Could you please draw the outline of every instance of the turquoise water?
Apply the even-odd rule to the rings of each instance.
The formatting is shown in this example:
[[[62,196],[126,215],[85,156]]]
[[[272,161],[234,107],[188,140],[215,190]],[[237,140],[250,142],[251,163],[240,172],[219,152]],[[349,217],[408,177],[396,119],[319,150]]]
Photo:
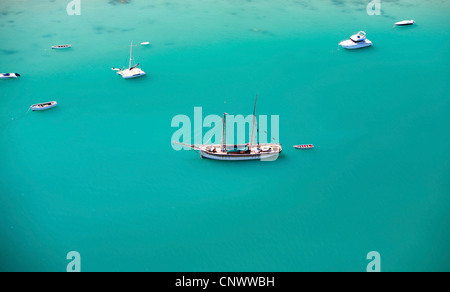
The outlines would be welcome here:
[[[450,72],[450,3],[446,1],[382,1],[382,15],[368,16],[365,9],[369,1],[290,1],[192,0],[153,1],[133,0],[127,5],[107,0],[81,1],[81,16],[67,16],[66,6],[70,1],[0,1],[0,72],[18,72],[23,76],[17,80],[0,80],[0,239],[0,271],[66,271],[68,251],[79,251],[82,271],[365,271],[370,250],[381,253],[381,271],[450,271],[449,241],[450,107],[448,76]],[[259,93],[258,114],[279,116],[283,153],[277,161],[234,163],[203,160],[193,151],[173,151],[171,119],[180,113],[192,117],[196,106],[203,107],[203,115],[228,113],[251,115],[255,93]],[[109,68],[125,66],[131,40],[135,43],[150,41],[151,47],[135,47],[135,57],[148,76],[133,80],[123,80]],[[345,51],[337,47],[338,42],[363,29],[375,46],[360,51]],[[45,112],[28,112],[30,104],[57,99],[58,107]],[[414,18],[418,24],[411,27],[393,28],[393,22]],[[294,150],[291,145],[313,143],[317,147],[311,151]],[[51,51],[51,45],[72,43],[70,51]]]

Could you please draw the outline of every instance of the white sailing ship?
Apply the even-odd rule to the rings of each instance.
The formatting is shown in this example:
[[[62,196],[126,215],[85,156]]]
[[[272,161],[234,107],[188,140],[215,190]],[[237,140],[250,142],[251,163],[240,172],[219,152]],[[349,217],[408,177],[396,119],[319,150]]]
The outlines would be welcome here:
[[[256,109],[257,97],[256,97],[253,115],[253,124],[250,142],[246,144],[240,144],[228,145],[226,142],[226,119],[227,113],[224,113],[222,121],[223,125],[222,141],[221,144],[210,144],[198,145],[173,142],[177,144],[189,147],[199,152],[201,157],[216,160],[234,161],[257,160],[266,160],[268,161],[276,159],[282,151],[282,147],[281,144],[275,143],[267,143],[261,144],[258,140],[256,144],[253,143],[253,138],[255,131],[255,125],[257,129],[255,133],[259,133],[259,129],[256,122]]]

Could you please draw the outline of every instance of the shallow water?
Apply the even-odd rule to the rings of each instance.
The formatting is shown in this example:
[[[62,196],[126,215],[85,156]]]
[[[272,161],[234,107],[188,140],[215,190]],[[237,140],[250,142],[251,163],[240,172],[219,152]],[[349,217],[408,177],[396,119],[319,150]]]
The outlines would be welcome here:
[[[366,271],[368,251],[380,252],[383,271],[450,271],[448,252],[450,119],[449,88],[449,1],[382,1],[382,15],[367,16],[365,1],[235,1],[156,1],[132,0],[127,5],[108,0],[82,1],[81,16],[67,16],[66,1],[0,1],[0,72],[18,72],[23,76],[17,80],[0,80],[0,212],[0,271],[66,271],[66,254],[73,249],[81,254],[83,271]],[[194,119],[194,106],[202,107],[204,115],[228,113],[247,115],[252,113],[255,93],[259,93],[258,114],[279,116],[283,155],[275,162],[226,163],[200,159],[194,151],[173,151],[170,138],[177,129],[170,126],[173,117],[182,113]],[[131,40],[135,43],[150,41],[150,47],[135,47],[134,56],[148,76],[134,80],[123,80],[109,68],[126,66]],[[375,46],[357,52],[338,49],[338,42],[363,29]],[[57,99],[59,107],[43,112],[28,112],[30,104]],[[393,22],[413,18],[418,22],[413,27],[393,28]],[[291,145],[312,143],[317,147],[311,151],[295,150]],[[71,43],[71,50],[51,51],[51,45]]]

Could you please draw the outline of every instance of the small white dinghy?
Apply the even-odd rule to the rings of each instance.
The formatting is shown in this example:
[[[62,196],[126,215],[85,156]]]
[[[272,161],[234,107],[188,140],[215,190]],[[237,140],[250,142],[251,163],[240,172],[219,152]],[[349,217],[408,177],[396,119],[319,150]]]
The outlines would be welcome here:
[[[413,20],[405,20],[395,23],[395,26],[403,26],[412,25],[416,22]]]
[[[41,111],[49,109],[57,106],[57,102],[56,101],[53,101],[49,102],[42,103],[31,105],[32,112],[33,111]]]
[[[0,79],[7,79],[16,78],[20,77],[20,74],[16,73],[0,73]]]
[[[52,49],[64,49],[71,48],[71,45],[70,44],[67,44],[63,45],[58,45],[52,46]]]
[[[141,44],[142,46],[146,46],[150,44],[150,42],[142,42]]]

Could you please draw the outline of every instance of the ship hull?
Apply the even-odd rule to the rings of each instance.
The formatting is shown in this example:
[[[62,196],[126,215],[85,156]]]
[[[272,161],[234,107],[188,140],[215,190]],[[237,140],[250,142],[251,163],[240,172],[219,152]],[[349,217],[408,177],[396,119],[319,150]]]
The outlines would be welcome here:
[[[254,160],[271,161],[276,160],[282,151],[281,145],[276,144],[265,144],[258,148],[252,148],[252,151],[234,152],[230,151],[226,152],[221,151],[220,145],[213,145],[205,146],[199,149],[200,155],[203,158],[215,160],[228,161],[243,161]],[[242,145],[235,145],[238,146],[244,146]]]
[[[238,161],[259,160],[272,160],[277,159],[280,153],[255,154],[243,155],[225,155],[211,154],[207,152],[201,151],[200,150],[200,154],[202,158],[215,160],[228,161]]]

